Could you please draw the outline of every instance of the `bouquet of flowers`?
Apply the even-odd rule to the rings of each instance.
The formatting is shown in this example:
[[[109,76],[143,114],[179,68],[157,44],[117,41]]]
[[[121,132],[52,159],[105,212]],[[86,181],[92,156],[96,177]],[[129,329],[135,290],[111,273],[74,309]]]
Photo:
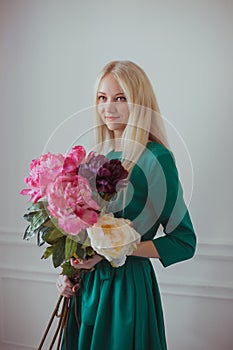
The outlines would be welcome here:
[[[97,252],[111,263],[113,267],[121,266],[125,263],[126,257],[132,253],[140,241],[140,236],[133,228],[130,221],[122,218],[115,218],[109,209],[109,203],[118,196],[118,191],[126,185],[128,173],[122,165],[121,161],[116,159],[108,160],[105,156],[92,152],[87,155],[85,149],[81,146],[75,146],[66,155],[49,153],[43,154],[37,159],[32,160],[30,167],[30,175],[24,179],[28,187],[19,193],[30,196],[30,205],[24,217],[29,223],[23,238],[27,240],[36,235],[38,245],[48,244],[42,256],[45,259],[51,256],[55,268],[61,266],[63,275],[67,275],[72,280],[77,282],[81,277],[83,269],[78,272],[70,265],[70,258],[87,259]],[[49,349],[52,349],[59,334],[57,349],[60,349],[63,330],[66,334],[71,299],[60,296],[38,349],[41,350],[55,317],[59,317],[59,321]],[[60,313],[59,308],[63,298],[63,304]],[[68,348],[67,339],[65,335],[66,350]],[[78,316],[76,318],[79,327]]]
[[[109,160],[103,155],[91,152],[87,155],[83,146],[75,146],[66,155],[49,153],[41,155],[38,159],[31,160],[30,173],[24,180],[28,187],[19,193],[30,196],[31,204],[24,217],[30,223],[24,234],[24,239],[29,239],[37,234],[37,242],[40,247],[44,242],[48,245],[41,258],[52,257],[54,267],[62,266],[62,274],[72,277],[78,272],[70,265],[70,258],[87,259],[97,252],[104,257],[115,267],[122,266],[125,262],[126,256],[131,254],[140,240],[140,236],[133,228],[129,220],[114,217],[112,213],[108,211],[108,203],[117,196],[118,191],[126,185],[128,173],[124,168],[120,160],[116,159]]]

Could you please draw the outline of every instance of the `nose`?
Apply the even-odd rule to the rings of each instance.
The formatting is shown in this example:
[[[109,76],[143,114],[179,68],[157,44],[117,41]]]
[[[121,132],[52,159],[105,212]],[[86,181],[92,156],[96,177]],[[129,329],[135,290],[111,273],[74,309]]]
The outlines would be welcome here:
[[[115,102],[110,101],[106,103],[105,106],[105,111],[108,113],[114,113],[116,111],[116,107],[114,103]]]

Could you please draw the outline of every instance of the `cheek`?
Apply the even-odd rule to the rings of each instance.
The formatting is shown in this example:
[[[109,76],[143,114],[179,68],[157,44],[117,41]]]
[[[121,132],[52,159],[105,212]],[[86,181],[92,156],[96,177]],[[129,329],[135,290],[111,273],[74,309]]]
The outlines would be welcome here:
[[[97,109],[97,110],[99,114],[103,114],[104,109],[103,104],[98,104]]]
[[[105,122],[104,112],[104,108],[103,105],[99,104],[97,107],[97,111],[102,122]]]
[[[127,105],[126,104],[122,104],[119,109],[120,109],[119,111],[120,113],[123,117],[128,119],[129,115],[129,110]]]
[[[100,117],[103,122],[105,118],[104,119],[105,113],[104,105],[103,104],[99,104],[97,107],[97,110]]]

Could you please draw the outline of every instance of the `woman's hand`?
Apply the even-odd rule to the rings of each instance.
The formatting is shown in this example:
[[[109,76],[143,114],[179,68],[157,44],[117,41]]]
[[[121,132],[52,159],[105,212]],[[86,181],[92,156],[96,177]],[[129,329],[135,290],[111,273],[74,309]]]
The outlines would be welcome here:
[[[56,285],[59,292],[62,296],[71,298],[80,287],[79,283],[78,282],[74,284],[72,283],[68,277],[63,275],[59,275]],[[82,260],[82,259],[79,260],[72,258],[70,260],[71,265],[76,269],[79,270],[83,269],[90,270],[99,262],[104,258],[97,254],[94,255],[94,256],[86,260]],[[79,274],[78,271],[77,274]]]
[[[72,266],[76,269],[86,269],[90,270],[98,263],[104,258],[96,253],[94,256],[88,259],[84,260],[80,259],[76,259],[72,258],[70,260],[71,266]]]
[[[160,256],[154,244],[153,245],[153,241],[143,241],[138,244],[137,245],[137,249],[131,254],[134,256],[136,256],[148,258],[160,258]]]
[[[72,297],[79,288],[79,283],[77,283],[73,284],[68,277],[63,275],[59,275],[56,285],[59,292],[62,296],[70,298],[71,297]]]

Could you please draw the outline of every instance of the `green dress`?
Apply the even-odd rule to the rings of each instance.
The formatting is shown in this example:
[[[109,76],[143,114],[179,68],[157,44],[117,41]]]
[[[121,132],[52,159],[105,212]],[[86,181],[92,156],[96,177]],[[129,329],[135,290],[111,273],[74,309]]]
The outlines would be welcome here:
[[[97,264],[94,271],[86,273],[83,277],[82,289],[77,296],[78,301],[77,306],[80,323],[80,327],[78,331],[74,310],[74,302],[72,305],[67,334],[68,338],[69,350],[167,350],[166,343],[162,306],[154,269],[149,259],[140,257],[128,256],[124,265],[117,268],[112,267],[108,261],[104,260]],[[178,178],[178,174],[173,155],[163,146],[154,142],[149,142],[137,164],[132,171],[125,201],[125,209],[113,208],[116,217],[123,217],[132,220],[134,228],[142,235],[141,241],[152,240],[159,253],[161,262],[165,267],[190,258],[194,255],[196,243],[195,235],[188,211],[183,199],[182,189]],[[161,223],[163,227],[164,235],[157,238],[154,237]],[[111,151],[108,158],[120,158],[121,153]]]

